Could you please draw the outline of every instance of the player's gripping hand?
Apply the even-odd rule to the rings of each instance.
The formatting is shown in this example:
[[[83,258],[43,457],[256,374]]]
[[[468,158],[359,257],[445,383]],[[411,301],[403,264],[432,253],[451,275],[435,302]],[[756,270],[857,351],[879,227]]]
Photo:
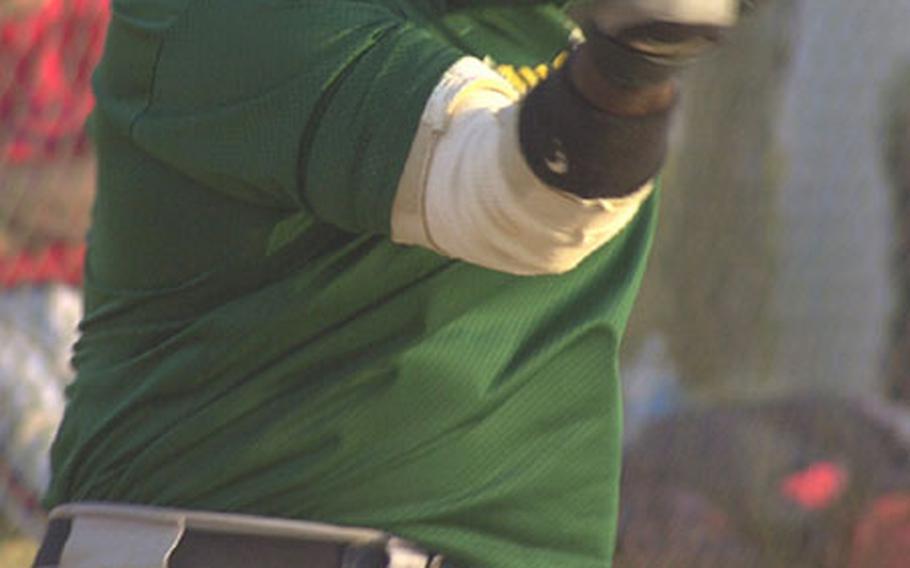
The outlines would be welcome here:
[[[597,66],[616,84],[632,88],[663,82],[670,78],[681,68],[718,43],[728,30],[735,26],[741,14],[752,9],[759,0],[595,0],[591,6],[585,30],[591,54]]]
[[[519,135],[522,154],[536,176],[547,185],[584,199],[625,197],[634,194],[656,175],[666,156],[669,120],[679,91],[675,76],[681,68],[718,43],[727,31],[735,26],[741,14],[757,2],[742,0],[592,0],[580,18],[586,40],[572,52],[566,65],[530,91],[522,104]]]

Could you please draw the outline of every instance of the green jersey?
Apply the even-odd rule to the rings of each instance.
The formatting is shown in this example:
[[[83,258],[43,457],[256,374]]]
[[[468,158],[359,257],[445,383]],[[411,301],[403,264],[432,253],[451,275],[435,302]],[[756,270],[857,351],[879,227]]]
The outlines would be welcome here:
[[[657,207],[652,197],[622,233],[566,275],[523,277],[488,270],[389,241],[389,219],[394,193],[425,103],[446,69],[464,55],[488,57],[500,64],[529,65],[552,60],[567,44],[570,24],[556,5],[491,6],[444,12],[441,1],[116,0],[105,55],[95,75],[97,106],[93,127],[99,155],[99,185],[86,267],[85,314],[74,358],[77,374],[52,455],[54,478],[45,504],[98,500],[257,514],[383,529],[445,554],[460,568],[602,568],[609,565],[615,536],[621,444],[621,401],[616,351],[642,274]]]

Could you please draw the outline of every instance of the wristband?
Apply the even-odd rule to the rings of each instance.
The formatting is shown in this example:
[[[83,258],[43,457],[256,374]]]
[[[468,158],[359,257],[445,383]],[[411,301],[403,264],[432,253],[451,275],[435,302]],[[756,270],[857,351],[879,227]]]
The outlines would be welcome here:
[[[667,135],[671,109],[643,116],[618,116],[603,111],[590,104],[574,87],[569,76],[570,63],[558,70],[532,90],[522,104],[519,121],[519,142],[523,155],[536,176],[546,184],[584,198],[620,197],[634,192],[655,175],[663,163],[667,149]]]

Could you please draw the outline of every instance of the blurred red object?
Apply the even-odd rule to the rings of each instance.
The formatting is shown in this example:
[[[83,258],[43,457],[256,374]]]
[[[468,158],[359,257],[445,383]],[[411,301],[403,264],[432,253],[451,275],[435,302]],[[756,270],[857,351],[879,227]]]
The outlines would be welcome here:
[[[89,145],[85,124],[94,103],[91,88],[91,75],[101,55],[110,13],[110,0],[34,0],[19,10],[0,19],[0,182],[6,166],[8,175],[23,168],[42,168],[44,164],[61,163],[88,155]],[[55,282],[77,285],[81,283],[85,245],[77,242],[53,242],[38,249],[13,251],[0,256],[0,288]],[[60,184],[75,183],[63,177],[55,182]],[[10,191],[8,185],[0,189]]]
[[[0,256],[0,288],[10,288],[23,284],[42,284],[56,282],[77,286],[81,284],[83,273],[83,265],[85,254],[85,245],[69,245],[62,243],[56,243],[38,252],[27,252],[23,251],[6,257]]]
[[[850,564],[850,568],[904,568],[910,564],[910,493],[893,493],[879,498],[869,508],[855,528]]]
[[[84,125],[93,105],[90,83],[91,73],[101,54],[109,13],[109,0],[48,0],[33,12],[0,22],[0,161],[17,163],[58,158],[62,151],[69,155],[84,153],[87,147]]]
[[[843,494],[847,481],[847,473],[844,468],[833,462],[822,461],[813,464],[807,468],[792,474],[785,478],[779,490],[787,497],[807,510],[817,510],[827,508]]]

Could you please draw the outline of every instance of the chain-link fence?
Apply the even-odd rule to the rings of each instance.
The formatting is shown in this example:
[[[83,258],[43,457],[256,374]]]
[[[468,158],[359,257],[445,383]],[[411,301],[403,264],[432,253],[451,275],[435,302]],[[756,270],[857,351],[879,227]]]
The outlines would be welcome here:
[[[662,223],[650,274],[637,311],[626,360],[633,364],[640,341],[655,334],[662,336],[677,372],[686,384],[716,387],[722,391],[783,392],[806,387],[883,392],[892,321],[905,285],[898,282],[894,251],[901,250],[899,226],[908,216],[900,204],[898,182],[885,166],[887,130],[900,97],[885,95],[910,56],[910,38],[905,29],[910,13],[910,0],[893,0],[871,3],[823,0],[787,0],[773,3],[730,41],[729,47],[696,70],[690,80],[672,162],[666,177]],[[906,146],[893,146],[891,163],[906,159]]]
[[[662,220],[650,268],[625,347],[624,370],[630,440],[620,566],[902,566],[910,554],[910,467],[907,388],[910,365],[906,228],[910,226],[907,125],[910,0],[858,3],[847,0],[784,0],[773,3],[731,39],[726,49],[694,71],[687,86],[672,159],[666,173]],[[891,408],[880,400],[890,396],[903,402]],[[888,522],[876,517],[886,508],[895,513]],[[888,447],[872,459],[862,451]],[[885,414],[868,408],[890,408]]]

